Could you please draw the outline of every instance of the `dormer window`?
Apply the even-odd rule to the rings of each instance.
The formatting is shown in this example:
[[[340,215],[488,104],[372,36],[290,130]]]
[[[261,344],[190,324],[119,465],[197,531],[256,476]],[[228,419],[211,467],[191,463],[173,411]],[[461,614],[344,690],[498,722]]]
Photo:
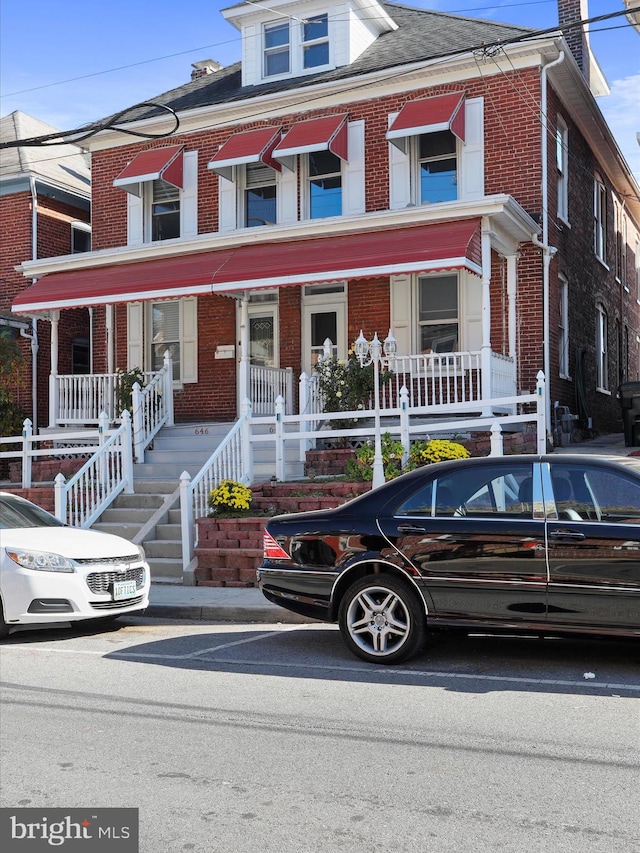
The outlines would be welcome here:
[[[288,21],[265,24],[264,29],[264,77],[286,74],[290,72],[290,27]]]
[[[305,72],[328,67],[330,62],[329,14],[324,13],[301,20],[289,20],[272,22],[263,24],[263,78],[278,77],[301,74]]]
[[[307,69],[327,65],[329,61],[329,47],[328,14],[322,14],[307,19],[302,25],[303,67]]]

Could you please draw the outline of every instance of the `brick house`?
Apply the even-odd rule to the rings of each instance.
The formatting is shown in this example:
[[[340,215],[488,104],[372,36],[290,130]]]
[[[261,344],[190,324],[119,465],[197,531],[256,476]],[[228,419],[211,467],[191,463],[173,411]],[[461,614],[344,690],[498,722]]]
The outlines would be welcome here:
[[[68,312],[91,306],[92,371],[111,375],[116,368],[158,369],[166,348],[173,354],[176,421],[233,421],[245,395],[255,402],[260,382],[286,383],[286,374],[310,373],[329,339],[333,353],[343,358],[362,328],[366,337],[392,330],[401,356],[426,355],[439,365],[469,352],[479,357],[483,397],[533,389],[539,369],[547,375],[549,401],[578,416],[580,426],[604,432],[622,428],[615,392],[620,380],[640,376],[638,288],[640,192],[594,100],[608,90],[581,26],[566,26],[587,16],[584,1],[559,0],[559,31],[534,37],[534,30],[370,0],[272,0],[268,7],[242,2],[222,12],[242,35],[242,62],[223,68],[213,61],[196,62],[189,82],[154,98],[177,113],[179,129],[165,111],[141,106],[127,128],[168,136],[139,141],[117,130],[105,130],[87,142],[92,158],[93,250],[83,255],[23,263],[23,275],[38,281],[15,297],[13,311],[59,322]]]
[[[29,318],[11,313],[12,302],[29,284],[16,268],[22,262],[88,251],[91,245],[90,224],[90,173],[88,155],[75,145],[66,144],[53,147],[6,147],[0,160],[0,307],[0,333],[9,334],[17,341],[24,358],[16,381],[10,390],[16,405],[36,424],[45,425],[48,421],[48,378],[51,368],[50,321],[35,313]],[[75,308],[66,312],[60,325],[57,350],[59,354],[58,371],[71,374],[87,373],[91,370],[90,357],[88,310]],[[17,110],[0,120],[0,141],[9,145],[16,141],[56,133],[56,129]]]

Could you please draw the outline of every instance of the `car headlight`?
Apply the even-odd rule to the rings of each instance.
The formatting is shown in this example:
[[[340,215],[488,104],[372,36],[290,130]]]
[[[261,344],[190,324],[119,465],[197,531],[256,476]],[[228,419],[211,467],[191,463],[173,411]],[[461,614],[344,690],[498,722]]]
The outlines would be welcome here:
[[[145,562],[146,560],[146,555],[143,547],[139,545],[138,544],[137,548],[139,552],[141,561]]]
[[[76,571],[71,561],[63,556],[54,553],[26,550],[15,550],[5,549],[7,556],[18,565],[31,570],[55,572],[64,572],[68,573]]]

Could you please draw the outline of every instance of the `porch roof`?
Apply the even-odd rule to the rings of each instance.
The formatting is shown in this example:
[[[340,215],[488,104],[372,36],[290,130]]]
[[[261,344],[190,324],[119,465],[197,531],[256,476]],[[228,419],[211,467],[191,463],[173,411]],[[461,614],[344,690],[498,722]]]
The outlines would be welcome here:
[[[194,254],[48,274],[20,293],[14,301],[13,310],[19,314],[44,312],[51,310],[146,300],[158,300],[191,295],[228,294],[251,289],[369,278],[405,273],[424,273],[463,268],[481,276],[480,218],[449,221],[352,234],[244,245]]]

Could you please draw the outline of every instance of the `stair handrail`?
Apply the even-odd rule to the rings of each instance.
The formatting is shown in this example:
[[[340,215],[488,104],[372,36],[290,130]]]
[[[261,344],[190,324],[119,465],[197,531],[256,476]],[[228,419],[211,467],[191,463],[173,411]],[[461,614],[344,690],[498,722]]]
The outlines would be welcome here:
[[[138,382],[134,384],[132,389],[133,433],[133,443],[135,460],[139,463],[144,462],[144,452],[160,429],[165,425],[172,426],[174,422],[173,403],[173,370],[172,359],[168,349],[164,354],[163,366],[143,388]]]
[[[59,473],[54,480],[55,514],[62,522],[88,529],[110,505],[123,490],[130,495],[134,493],[134,483],[131,432],[131,415],[126,409],[122,414],[122,422],[118,430],[108,433],[109,416],[104,411],[100,414],[99,429],[99,448],[76,473],[66,482],[63,474]]]
[[[194,549],[197,543],[195,519],[208,515],[208,494],[225,479],[231,479],[249,486],[253,479],[253,458],[251,442],[251,403],[246,399],[242,406],[243,411],[240,417],[197,474],[192,478],[186,470],[180,475],[180,495],[182,551],[183,571],[187,571],[193,557]]]

